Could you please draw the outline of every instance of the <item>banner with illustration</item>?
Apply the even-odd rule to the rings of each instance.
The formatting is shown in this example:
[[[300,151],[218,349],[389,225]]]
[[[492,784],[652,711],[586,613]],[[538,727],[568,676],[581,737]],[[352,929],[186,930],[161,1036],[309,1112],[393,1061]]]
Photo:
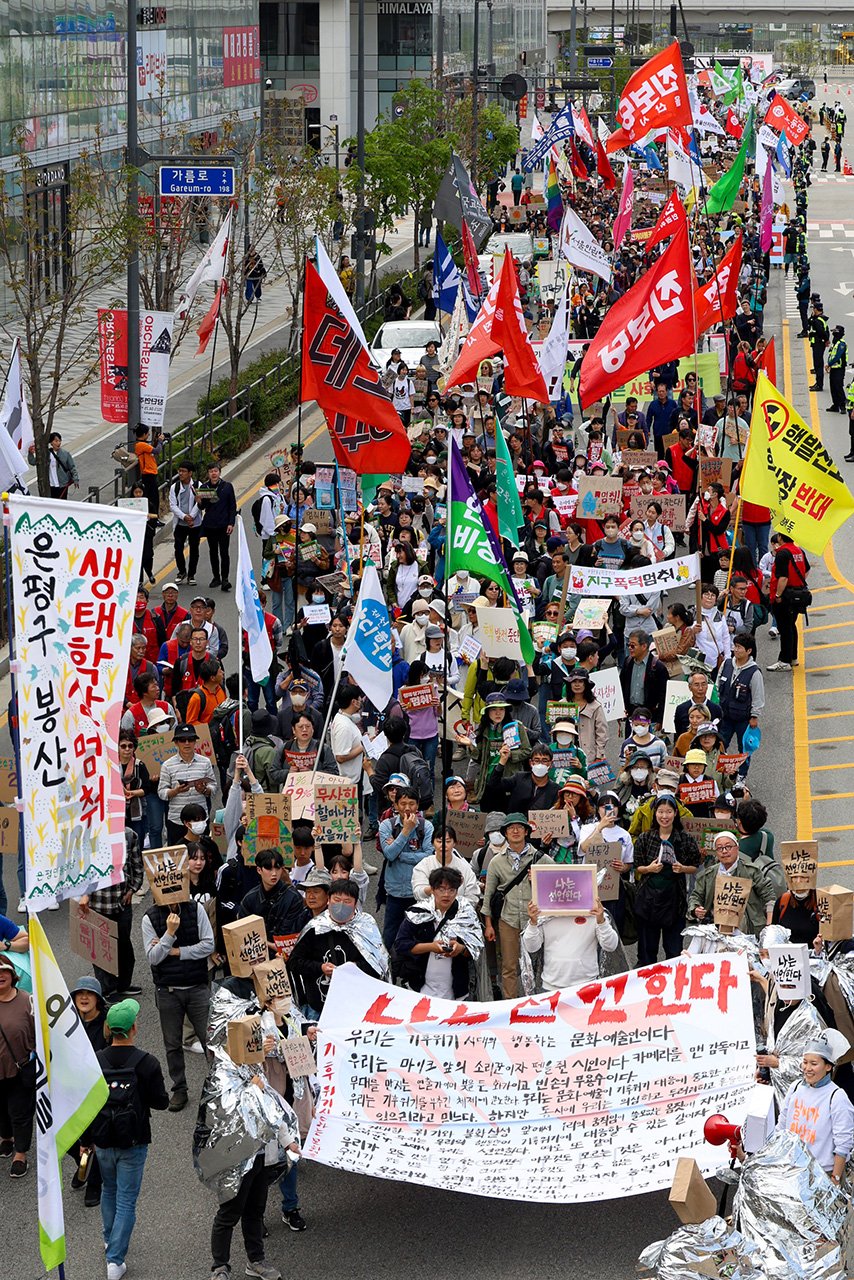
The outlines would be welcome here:
[[[576,595],[618,598],[633,594],[667,590],[692,584],[700,580],[700,555],[695,553],[683,557],[659,562],[648,567],[622,570],[574,565],[570,567],[569,594]]]
[[[703,1141],[703,1121],[716,1111],[739,1123],[755,1076],[755,1041],[747,961],[734,954],[681,958],[580,986],[517,1000],[482,1003],[438,999],[373,980],[350,963],[336,969],[319,1025],[317,1057],[321,1094],[304,1154],[338,1169],[501,1199],[570,1203],[657,1191],[670,1186],[678,1156],[693,1156],[706,1174],[720,1165],[720,1154]]]
[[[125,801],[118,762],[118,738],[146,518],[146,512],[12,495],[8,499],[17,688],[21,752],[20,794],[24,831],[27,911],[39,911],[57,901],[118,881],[125,852]]]

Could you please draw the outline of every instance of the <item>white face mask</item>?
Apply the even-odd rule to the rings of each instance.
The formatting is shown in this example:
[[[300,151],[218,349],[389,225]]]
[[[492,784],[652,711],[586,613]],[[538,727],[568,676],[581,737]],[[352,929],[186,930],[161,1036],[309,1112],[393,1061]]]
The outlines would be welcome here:
[[[419,596],[425,599],[430,599],[433,593],[431,587],[427,587],[423,588],[419,588],[418,591]]]
[[[324,603],[325,598],[322,593],[312,593],[312,602],[316,604],[320,604]]]
[[[545,777],[548,773],[550,768],[550,764],[541,763],[531,765],[531,772],[534,777],[540,778]]]
[[[631,769],[631,777],[636,783],[641,783],[647,778],[647,770],[643,768]]]
[[[505,844],[505,840],[503,834],[500,832],[490,832],[488,838],[490,843],[494,846],[498,847]]]
[[[435,465],[437,460],[436,455],[432,455],[425,458],[426,463],[430,465]]]
[[[556,741],[560,746],[565,747],[570,746],[573,741],[572,735],[565,733],[556,734]]]
[[[643,530],[634,530],[631,534],[632,540],[638,543],[642,543],[644,536]]]
[[[464,570],[459,570],[456,575],[458,580],[465,583],[468,579],[469,575],[468,571]]]
[[[272,1012],[277,1015],[282,1016],[286,1015],[289,1011],[292,1003],[290,998],[285,996],[275,998],[271,1001],[269,1006]]]
[[[428,615],[426,611],[416,614],[414,620],[416,624],[422,627],[426,627],[428,622]]]
[[[571,659],[575,657],[576,653],[576,648],[573,646],[562,646],[560,652],[563,659]]]
[[[709,490],[705,490],[703,496],[704,500],[709,501],[711,497],[711,491]]]
[[[801,891],[792,891],[793,895],[797,900],[802,901],[806,899],[809,895],[809,890],[803,890]]]
[[[362,716],[362,711],[358,711],[350,714],[350,719],[357,723],[361,720]]]
[[[304,694],[292,694],[291,699],[292,707],[297,708],[301,708],[305,706],[306,698]]]
[[[196,835],[201,835],[205,832],[207,825],[206,821],[202,820],[192,822],[189,824],[191,832]]]

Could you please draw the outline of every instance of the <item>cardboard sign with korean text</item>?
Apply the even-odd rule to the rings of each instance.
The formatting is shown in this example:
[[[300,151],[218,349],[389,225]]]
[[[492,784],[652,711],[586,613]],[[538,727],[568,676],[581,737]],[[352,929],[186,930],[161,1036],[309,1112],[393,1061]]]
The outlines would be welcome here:
[[[436,698],[434,686],[429,683],[425,685],[411,686],[401,686],[398,692],[398,699],[401,706],[407,712],[423,709],[434,706]]]
[[[230,1020],[227,1025],[227,1053],[234,1063],[242,1065],[254,1065],[263,1062],[265,1056],[262,1025],[260,1015],[256,1014]]]
[[[257,855],[263,850],[276,847],[281,850],[286,868],[293,866],[293,851],[291,805],[291,796],[281,793],[250,793],[246,798],[246,829],[244,837],[244,862],[253,866]]]
[[[770,945],[768,949],[770,966],[777,986],[779,998],[787,1001],[805,999],[811,997],[811,984],[809,954],[810,950],[807,944]]]
[[[314,782],[337,783],[339,776],[319,772],[313,776],[310,770],[290,773],[284,783],[283,794],[290,798],[292,823],[299,820],[314,821]]]
[[[623,692],[619,677],[620,673],[616,666],[600,671],[591,672],[591,681],[593,685],[596,698],[602,707],[607,721],[613,721],[623,719],[626,713]]]
[[[7,854],[17,856],[19,851],[20,815],[15,808],[10,805],[0,806],[0,855]]]
[[[570,833],[569,824],[569,814],[567,810],[551,810],[529,810],[529,818],[533,827],[533,838],[541,841],[546,845],[555,839],[568,838]]]
[[[708,804],[714,801],[718,792],[717,786],[713,779],[702,778],[693,782],[686,782],[679,785],[678,797],[683,804],[689,807],[693,804]]]
[[[289,1036],[281,1042],[280,1047],[288,1073],[292,1078],[310,1076],[315,1074],[317,1070],[313,1047],[307,1035],[293,1037]]]
[[[717,875],[715,879],[713,917],[715,925],[724,932],[730,932],[740,926],[753,885],[752,880],[745,877]]]
[[[354,781],[339,779],[334,783],[314,783],[314,823],[320,830],[318,838],[320,842],[335,843],[357,841],[360,837],[360,830],[358,804],[358,784]]]
[[[173,744],[174,730],[167,733],[144,734],[140,737],[136,751],[136,758],[146,765],[152,778],[159,777],[161,767],[164,761],[176,755],[177,749]],[[213,763],[216,772],[216,767],[209,725],[198,723],[195,727],[198,738],[195,747],[196,752],[203,755]]]
[[[254,967],[263,963],[269,958],[265,920],[261,916],[251,915],[222,926],[222,933],[230,969],[232,976],[251,978]]]
[[[289,978],[284,960],[277,956],[253,967],[252,978],[259,1004],[268,1005],[275,999],[285,999],[290,1005],[292,998],[292,992]]]
[[[577,516],[583,519],[601,519],[607,515],[617,515],[621,514],[623,482],[622,478],[605,476],[590,476],[582,475],[577,482],[578,493]]]
[[[183,844],[144,851],[142,856],[145,870],[155,904],[167,906],[189,901],[189,871],[187,845]]]
[[[116,922],[92,909],[84,910],[77,899],[71,898],[69,902],[69,944],[71,951],[93,965],[98,967],[117,977],[119,971],[118,952],[118,927]]]
[[[612,902],[619,900],[621,879],[620,872],[611,865],[614,861],[621,861],[621,844],[604,840],[587,844],[582,854],[586,862],[595,862],[597,869],[597,892],[601,902]]]
[[[677,651],[679,638],[675,628],[671,624],[652,632],[652,636],[659,658],[666,661],[675,657]]]
[[[783,841],[780,846],[780,857],[789,890],[815,890],[817,881],[818,857],[818,841]]]
[[[710,818],[691,817],[682,819],[683,830],[694,837],[702,853],[712,853],[714,848],[713,839],[719,831],[732,831],[732,822]]]
[[[453,847],[464,857],[470,859],[475,850],[485,843],[484,824],[486,815],[481,811],[474,809],[459,811],[447,809],[446,814],[447,825],[455,830],[456,836]]]
[[[508,608],[498,608],[490,606],[477,606],[478,626],[483,653],[490,658],[507,657],[517,660],[523,660],[520,638],[519,624],[512,610]]]
[[[726,458],[700,456],[699,461],[699,478],[698,483],[701,493],[709,483],[720,483],[728,494],[731,488],[732,476],[732,459]]]
[[[658,456],[655,450],[635,450],[623,449],[621,455],[621,465],[631,468],[635,468],[650,469],[655,467],[658,459]]]
[[[748,758],[747,753],[719,753],[715,762],[717,771],[728,776],[736,773],[740,767]]]
[[[681,493],[669,493],[662,492],[652,495],[639,494],[631,499],[630,510],[630,516],[631,520],[646,518],[649,501],[656,501],[662,506],[662,512],[660,522],[675,532],[683,532],[685,528],[686,514],[686,502],[685,495]]]
[[[14,756],[0,758],[0,803],[7,805],[13,804],[17,794],[17,779]]]
[[[848,941],[854,936],[854,892],[840,885],[831,885],[817,888],[817,911],[820,923],[820,934],[825,943],[832,941]]]
[[[592,864],[557,866],[534,864],[531,869],[532,899],[542,914],[579,916],[593,914],[595,910],[596,889],[595,882],[597,868]]]

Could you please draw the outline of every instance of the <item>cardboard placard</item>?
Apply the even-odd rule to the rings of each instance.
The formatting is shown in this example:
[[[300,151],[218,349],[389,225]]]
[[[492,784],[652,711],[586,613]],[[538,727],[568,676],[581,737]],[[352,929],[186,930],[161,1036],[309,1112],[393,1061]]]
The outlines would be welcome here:
[[[360,838],[360,829],[358,803],[358,787],[356,782],[339,779],[332,783],[320,783],[315,780],[314,793],[314,823],[320,829],[319,842],[337,843],[355,841]]]
[[[780,855],[789,890],[812,890],[816,889],[818,862],[818,841],[786,841],[781,843]]]
[[[580,600],[575,610],[571,625],[574,629],[587,629],[594,632],[603,629],[606,623],[610,600],[591,597],[587,597]]]
[[[577,482],[578,495],[577,514],[582,519],[601,519],[607,515],[620,515],[622,508],[622,500],[623,482],[621,477],[597,476],[582,475]]]
[[[263,1033],[260,1015],[254,1014],[232,1020],[227,1023],[227,1053],[235,1064],[254,1065],[263,1062],[265,1055],[263,1044]]]
[[[0,757],[0,803],[7,805],[13,804],[17,794],[17,781],[15,761],[14,755],[9,757]]]
[[[613,721],[623,719],[626,713],[622,688],[619,677],[619,670],[616,666],[604,670],[592,672],[591,679],[594,689],[596,698],[602,707],[607,721]]]
[[[662,443],[665,449],[673,446],[678,443],[678,431],[675,430],[665,434],[661,437]]]
[[[509,657],[519,661],[523,660],[520,638],[519,625],[515,614],[511,609],[488,606],[477,606],[476,610],[483,653],[492,658]]]
[[[325,536],[333,533],[334,523],[334,513],[332,510],[315,508],[310,513],[310,523],[314,524],[317,530],[318,535]],[[304,548],[300,546],[301,557]]]
[[[775,1127],[776,1117],[774,1088],[770,1085],[757,1083],[753,1087],[748,1097],[746,1110],[742,1125],[742,1144],[747,1154],[752,1154],[762,1149],[770,1137]]]
[[[273,999],[286,999],[290,1005],[292,998],[292,992],[288,975],[284,960],[278,957],[254,966],[252,973],[252,977],[259,1004],[268,1006]]]
[[[118,950],[118,928],[116,922],[92,909],[84,910],[76,898],[69,899],[69,945],[72,952],[92,964],[115,976],[119,973]]]
[[[457,660],[469,665],[477,661],[482,649],[481,643],[474,636],[466,636],[461,643],[457,656]]]
[[[277,956],[287,961],[292,953],[300,935],[297,933],[285,935],[274,935],[273,940],[276,950]]]
[[[595,880],[597,868],[592,864],[582,864],[571,866],[545,866],[536,863],[531,869],[532,899],[542,914],[581,916],[593,914],[595,910],[596,890]]]
[[[475,850],[484,844],[486,838],[484,834],[485,814],[479,810],[473,809],[458,811],[446,809],[446,821],[448,826],[454,829],[456,836],[454,844],[456,851],[464,857],[470,859]]]
[[[728,775],[735,774],[739,768],[748,758],[747,753],[735,753],[729,754],[723,753],[719,753],[715,762],[716,768],[718,772]]]
[[[598,789],[602,789],[615,780],[615,774],[609,762],[604,759],[589,762],[587,768],[587,779],[590,784]]]
[[[676,656],[679,638],[675,628],[670,624],[652,632],[652,638],[655,644],[657,653],[662,660],[666,660]]]
[[[287,1038],[281,1042],[281,1050],[288,1073],[293,1078],[303,1076],[310,1076],[315,1074],[317,1069],[313,1048],[308,1036],[302,1035]]]
[[[710,818],[700,818],[693,817],[681,819],[683,830],[694,837],[702,853],[712,853],[714,847],[713,843],[715,835],[721,831],[732,831],[733,827],[732,822]]]
[[[533,810],[529,812],[529,818],[533,827],[532,836],[546,844],[555,839],[568,838],[570,833],[569,822],[569,814],[567,810],[555,810]]]
[[[649,503],[654,500],[662,506],[661,523],[675,532],[683,532],[685,528],[686,514],[686,499],[683,493],[675,493],[659,492],[651,495],[640,494],[633,497],[630,504],[630,520],[641,519],[645,520]]]
[[[717,1214],[717,1203],[715,1197],[705,1181],[696,1161],[689,1157],[679,1157],[669,1195],[669,1202],[677,1216],[683,1224],[698,1224]]]
[[[831,885],[817,888],[818,915],[820,923],[820,935],[825,942],[849,940],[854,934],[854,892],[840,885]]]
[[[145,870],[155,904],[165,906],[169,906],[189,901],[189,871],[187,845],[182,844],[145,851],[142,856]]]
[[[586,844],[581,854],[587,862],[595,862],[597,869],[597,892],[601,902],[619,900],[621,874],[610,865],[613,861],[621,860],[622,848],[620,843],[602,840]]]
[[[555,640],[557,632],[557,627],[555,622],[541,620],[530,623],[530,630],[535,646],[541,643],[544,647],[551,643]]]
[[[807,944],[790,944],[768,946],[769,961],[780,999],[791,1001],[808,998],[811,994],[811,984],[809,960],[810,949]]]
[[[291,799],[291,819],[293,823],[299,820],[314,821],[314,798],[313,781],[333,783],[339,781],[338,776],[319,772],[313,777],[309,770],[302,772],[292,772],[288,774],[283,787],[283,794]]]
[[[10,805],[0,808],[0,855],[7,854],[17,856],[19,849],[20,823],[20,815],[16,809]]]
[[[630,450],[626,449],[621,451],[621,465],[631,468],[655,468],[658,458],[658,456],[655,450]]]
[[[732,477],[732,459],[726,458],[700,456],[699,461],[699,473],[698,486],[701,493],[709,483],[720,483],[728,494],[730,492]]]
[[[436,701],[436,695],[435,688],[431,682],[425,685],[409,686],[401,686],[398,692],[398,699],[402,708],[408,712],[433,707]]]
[[[286,868],[292,867],[294,854],[292,837],[291,796],[281,793],[250,793],[246,798],[246,822],[243,851],[244,862],[253,866],[257,855],[264,849],[280,847]]]
[[[176,755],[178,750],[174,745],[174,730],[167,733],[159,733],[145,734],[140,737],[136,751],[136,758],[147,766],[152,779],[159,778],[161,767],[164,761]],[[218,776],[209,725],[200,723],[195,726],[198,738],[195,748],[198,753],[203,755],[213,763],[215,776]]]
[[[723,931],[730,932],[740,926],[753,885],[752,880],[745,877],[716,875],[715,883],[713,917],[715,925]]]
[[[713,779],[702,778],[694,782],[680,783],[678,791],[678,798],[684,805],[713,803],[719,790]]]
[[[265,962],[269,957],[265,922],[261,916],[252,915],[222,926],[222,933],[231,975],[239,977],[252,977],[254,967]]]
[[[563,720],[568,720],[575,723],[577,714],[577,709],[576,704],[563,701],[547,701],[546,706],[546,722],[551,727],[556,723]]]

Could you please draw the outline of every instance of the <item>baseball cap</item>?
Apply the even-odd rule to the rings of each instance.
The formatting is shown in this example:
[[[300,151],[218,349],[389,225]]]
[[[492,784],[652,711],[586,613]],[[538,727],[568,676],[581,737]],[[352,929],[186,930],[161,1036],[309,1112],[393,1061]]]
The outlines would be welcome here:
[[[393,786],[408,789],[411,784],[408,775],[401,773],[392,773],[387,782],[383,787],[384,792],[388,787]]]
[[[118,1031],[126,1035],[135,1023],[140,1011],[140,1004],[134,999],[128,998],[113,1005],[108,1011],[106,1017],[107,1026],[112,1030]]]
[[[190,724],[183,724],[177,726],[174,731],[173,738],[174,742],[186,742],[198,740],[198,736],[195,726]]]
[[[431,575],[426,573],[418,576],[418,585],[426,585],[433,586],[433,579]]]
[[[302,889],[321,887],[327,890],[331,887],[331,876],[328,870],[324,868],[313,867],[312,869],[301,883]]]
[[[161,589],[161,593],[164,593],[167,589],[172,589],[178,592],[179,588],[178,584],[172,581],[170,581],[163,584]]]

